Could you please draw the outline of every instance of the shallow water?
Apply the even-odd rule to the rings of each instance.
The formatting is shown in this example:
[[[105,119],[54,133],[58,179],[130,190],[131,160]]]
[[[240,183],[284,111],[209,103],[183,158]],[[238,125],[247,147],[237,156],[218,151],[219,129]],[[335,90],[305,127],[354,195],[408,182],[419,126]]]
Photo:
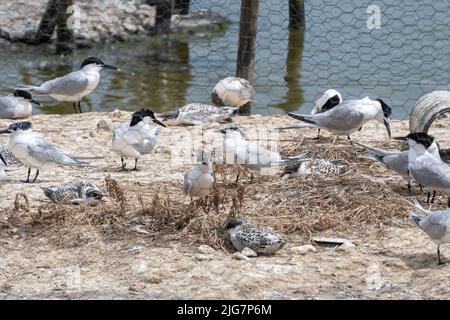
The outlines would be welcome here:
[[[256,95],[251,112],[265,114],[296,110],[307,112],[312,108],[314,100],[327,88],[339,89],[345,98],[381,97],[393,107],[395,118],[406,118],[410,109],[420,96],[434,89],[448,89],[450,45],[450,16],[446,14],[450,8],[450,1],[437,2],[428,0],[379,1],[381,13],[381,29],[368,30],[367,24],[369,1],[331,0],[323,1],[315,0],[306,2],[306,29],[288,32],[288,12],[287,1],[265,0],[260,2],[260,11],[255,82]],[[161,112],[191,102],[208,102],[211,89],[218,80],[235,73],[239,22],[239,0],[192,0],[192,11],[208,8],[226,17],[230,22],[225,29],[217,32],[201,32],[164,37],[142,37],[129,42],[97,45],[93,48],[79,50],[66,58],[53,55],[54,46],[29,47],[22,44],[0,42],[0,94],[8,94],[17,84],[37,84],[75,69],[86,56],[98,56],[106,62],[120,67],[122,72],[104,71],[101,83],[95,92],[83,100],[83,110],[109,111],[119,108],[131,110],[146,106]],[[73,113],[71,103],[58,102],[43,96],[44,109],[36,109],[36,113]]]

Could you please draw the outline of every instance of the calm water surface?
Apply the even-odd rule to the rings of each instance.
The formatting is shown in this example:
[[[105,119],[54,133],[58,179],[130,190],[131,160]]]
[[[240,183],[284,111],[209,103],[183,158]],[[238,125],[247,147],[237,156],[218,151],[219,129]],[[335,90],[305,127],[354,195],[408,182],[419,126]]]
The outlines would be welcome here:
[[[450,1],[409,0],[395,1],[377,1],[381,11],[381,29],[368,30],[366,22],[368,17],[367,6],[373,2],[344,0],[306,1],[306,30],[288,32],[288,1],[261,0],[258,37],[255,83],[256,94],[251,113],[271,114],[295,110],[308,112],[317,96],[329,87],[340,90],[345,98],[382,97],[393,107],[395,118],[405,118],[412,106],[420,96],[434,89],[449,89],[450,61],[450,15]],[[95,92],[83,100],[85,109],[96,111],[110,111],[117,108],[132,110],[146,106],[158,111],[168,110],[190,102],[208,102],[211,89],[218,80],[235,73],[240,0],[192,0],[192,11],[208,8],[226,17],[231,22],[220,31],[173,35],[166,37],[144,37],[128,42],[97,45],[93,48],[80,50],[67,57],[54,56],[53,46],[29,47],[22,44],[0,42],[0,94],[8,94],[17,84],[36,84],[74,70],[86,56],[96,56],[121,68],[122,72],[104,71],[101,83]],[[73,113],[72,104],[58,102],[43,96],[44,109],[37,109],[35,113]]]

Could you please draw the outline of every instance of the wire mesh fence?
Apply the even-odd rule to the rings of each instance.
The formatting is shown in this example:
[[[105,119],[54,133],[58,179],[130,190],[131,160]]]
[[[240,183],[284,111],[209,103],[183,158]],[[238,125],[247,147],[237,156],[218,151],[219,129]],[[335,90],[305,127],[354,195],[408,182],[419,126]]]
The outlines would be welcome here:
[[[302,8],[303,1],[285,0],[242,1],[238,0],[145,0],[115,1],[95,0],[90,2],[78,1],[37,0],[32,2],[5,0],[0,5],[0,33],[2,48],[0,55],[0,94],[7,95],[18,84],[37,84],[76,69],[87,56],[97,56],[108,62],[121,67],[122,72],[104,76],[98,88],[85,99],[90,111],[110,111],[117,108],[134,110],[147,105],[158,111],[165,111],[190,102],[209,102],[211,90],[216,82],[222,78],[239,74],[237,63],[240,39],[240,18],[245,3],[258,3],[255,55],[253,74],[255,93],[250,112],[267,114],[298,110],[305,113],[310,111],[319,95],[331,87],[340,91],[345,99],[381,97],[393,107],[393,117],[403,119],[407,118],[411,108],[421,96],[433,90],[448,90],[449,20],[450,1],[435,2],[427,0],[379,1],[375,4],[367,1],[345,0],[304,0],[304,14],[296,17],[301,25],[304,19],[305,27],[289,28],[289,19],[293,12]],[[36,110],[37,113],[58,113],[71,112],[63,103],[44,98],[45,109]],[[50,21],[43,21],[47,13]],[[72,34],[64,33],[66,27]]]

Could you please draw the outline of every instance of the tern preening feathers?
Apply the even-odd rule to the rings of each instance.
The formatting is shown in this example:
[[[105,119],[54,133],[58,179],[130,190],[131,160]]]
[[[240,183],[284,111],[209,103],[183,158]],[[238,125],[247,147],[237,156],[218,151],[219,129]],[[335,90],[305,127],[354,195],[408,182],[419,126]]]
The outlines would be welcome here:
[[[347,135],[348,139],[350,139],[349,135],[358,130],[367,122],[373,120],[383,123],[387,130],[388,136],[391,137],[390,122],[390,117],[393,110],[381,99],[372,100],[367,97],[362,99],[345,101],[325,112],[311,115],[303,115],[290,112],[287,114],[293,118],[305,122],[308,127],[324,129],[336,135]]]
[[[420,210],[420,213],[410,213],[410,218],[420,229],[424,231],[437,246],[438,263],[442,264],[440,253],[440,245],[450,242],[450,198],[447,205],[449,207],[445,210],[432,211],[426,210],[414,199],[413,203],[416,208]]]
[[[307,161],[310,159],[305,159],[305,154],[291,157],[283,157],[277,152],[268,150],[258,145],[257,143],[248,141],[243,138],[244,132],[239,129],[236,125],[230,124],[220,131],[225,134],[224,148],[225,160],[225,164],[244,164],[253,169],[259,169],[265,167],[269,167],[290,164],[300,162]]]
[[[286,242],[282,237],[269,230],[263,229],[249,223],[243,219],[234,218],[227,221],[224,227],[227,231],[230,239],[236,249],[240,251],[247,247],[259,254],[273,254],[284,246]]]
[[[0,118],[5,119],[17,119],[30,117],[32,114],[32,104],[37,104],[35,105],[41,106],[41,104],[33,99],[31,94],[29,92],[22,90],[15,90],[13,95],[0,97]]]
[[[121,156],[122,170],[125,170],[126,163],[124,161],[124,157],[130,157],[135,159],[135,166],[133,170],[137,171],[137,162],[143,155],[151,153],[155,146],[160,130],[160,126],[166,127],[166,125],[155,118],[154,113],[148,109],[140,109],[132,114],[132,119],[130,123],[124,123],[117,128],[113,133],[112,144],[112,150]],[[149,125],[151,121],[158,125],[151,129]]]
[[[340,104],[343,100],[341,94],[336,90],[332,89],[328,89],[320,98],[316,100],[314,107],[311,112],[312,115],[317,113],[321,113],[329,110]],[[320,137],[320,128],[318,128],[318,140]]]
[[[427,202],[429,202],[430,195],[430,191],[433,191],[433,196],[430,202],[433,202],[436,191],[441,191],[447,194],[450,194],[450,168],[446,163],[442,161],[440,157],[436,157],[435,151],[436,145],[434,137],[422,132],[414,132],[409,134],[405,138],[408,142],[409,146],[408,155],[408,166],[410,174],[418,183],[428,189],[428,197]]]
[[[164,118],[164,123],[170,126],[193,125],[201,124],[211,122],[226,122],[231,121],[232,116],[233,116],[238,112],[239,108],[237,107],[224,107],[220,108],[212,105],[197,103],[190,103],[175,110],[162,114],[161,117]]]
[[[81,102],[82,98],[88,95],[95,90],[100,80],[100,71],[104,69],[109,69],[118,70],[118,68],[106,64],[99,59],[94,57],[90,57],[82,62],[80,70],[72,72],[64,76],[47,81],[39,86],[27,86],[16,88],[20,90],[24,90],[36,95],[47,95],[59,101],[69,101],[73,102],[73,106],[76,114],[79,110],[81,114]]]
[[[251,83],[247,80],[242,78],[232,77],[228,77],[219,81],[214,88],[211,94],[211,99],[212,103],[218,106],[225,106],[240,107],[246,104],[251,101],[254,89]]]
[[[39,174],[39,170],[45,170],[53,168],[57,165],[70,166],[84,166],[88,165],[88,162],[74,159],[56,146],[51,142],[41,135],[32,132],[32,126],[31,122],[26,121],[24,122],[17,122],[12,124],[6,129],[0,130],[0,134],[10,133],[9,146],[14,156],[22,163],[28,167],[28,174],[26,182],[30,182],[31,167],[37,170],[33,182],[35,182]]]
[[[192,168],[185,173],[184,178],[183,192],[191,197],[191,198],[196,197],[202,198],[208,195],[212,192],[213,188],[214,181],[214,177],[212,169],[211,161],[208,155],[203,151],[201,151],[197,158],[197,164]]]

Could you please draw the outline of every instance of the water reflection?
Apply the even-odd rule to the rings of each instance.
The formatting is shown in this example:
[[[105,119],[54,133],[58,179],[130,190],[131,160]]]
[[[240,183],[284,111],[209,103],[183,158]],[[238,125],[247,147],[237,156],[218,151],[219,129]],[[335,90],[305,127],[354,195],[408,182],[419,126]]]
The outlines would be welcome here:
[[[277,104],[271,106],[286,111],[296,111],[304,103],[304,94],[303,89],[300,85],[302,59],[302,55],[304,43],[304,38],[305,32],[304,28],[296,29],[298,28],[290,28],[289,30],[287,55],[286,62],[286,72],[284,79],[287,89],[287,93],[283,98],[284,102]]]

